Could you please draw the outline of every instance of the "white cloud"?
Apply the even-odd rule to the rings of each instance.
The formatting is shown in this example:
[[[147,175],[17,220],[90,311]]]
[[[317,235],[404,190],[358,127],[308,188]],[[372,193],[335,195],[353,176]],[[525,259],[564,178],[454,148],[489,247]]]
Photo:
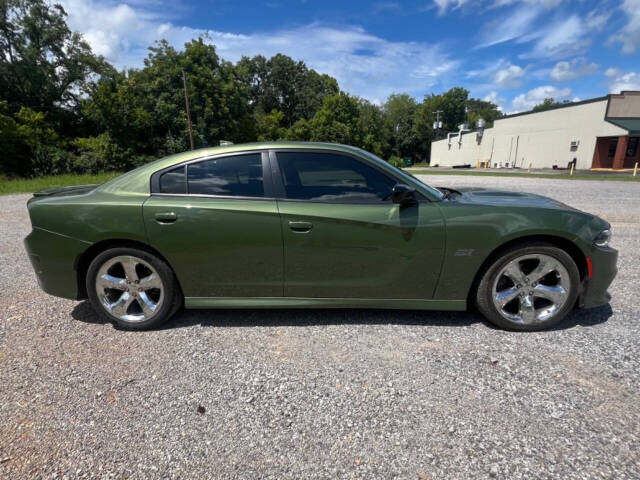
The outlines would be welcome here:
[[[551,71],[550,74],[551,79],[558,82],[563,82],[572,80],[582,76],[590,75],[596,72],[598,68],[598,65],[594,63],[587,63],[583,57],[569,61],[561,61],[557,63]]]
[[[502,111],[503,110],[502,105],[504,102],[504,98],[500,97],[498,93],[494,91],[492,91],[483,97],[483,101],[489,102],[494,104],[498,106],[498,110]]]
[[[531,110],[535,106],[543,102],[547,98],[552,98],[558,101],[566,99],[571,96],[571,91],[569,88],[559,89],[553,86],[548,85],[535,88],[515,97],[512,102],[512,108],[514,112],[518,112]]]
[[[476,48],[488,47],[516,39],[523,36],[527,32],[531,31],[534,23],[543,10],[540,5],[533,4],[520,7],[513,12],[502,16],[488,23],[483,29],[479,43]]]
[[[518,88],[521,84],[521,80],[525,73],[524,69],[517,65],[509,65],[508,67],[501,69],[497,70],[494,75],[493,79],[496,85],[502,88]]]
[[[546,8],[551,8],[563,3],[564,0],[496,0],[493,5],[493,7],[498,7],[505,6],[517,3],[530,4],[537,5],[541,5]]]
[[[423,95],[426,89],[436,85],[457,68],[458,63],[438,46],[419,42],[395,42],[373,35],[358,27],[346,26],[342,28],[330,27],[315,23],[296,28],[246,34],[197,29],[173,24],[157,17],[154,12],[162,9],[156,6],[148,10],[143,7],[112,3],[95,3],[91,0],[61,0],[69,16],[68,21],[71,28],[82,33],[95,51],[103,55],[118,67],[139,67],[147,53],[147,47],[163,37],[173,46],[180,48],[191,39],[206,35],[211,43],[215,44],[219,55],[226,60],[237,61],[244,55],[250,56],[261,54],[269,57],[279,52],[304,61],[310,67],[335,77],[344,90],[368,99],[385,98],[394,91],[403,91],[416,95]]]
[[[629,90],[640,90],[640,72],[625,72],[619,69],[614,68],[610,68],[605,71],[605,77],[606,77],[610,92],[618,94],[622,91]]]
[[[438,7],[439,14],[444,14],[449,8],[454,9],[460,8],[470,0],[433,0],[434,4]]]
[[[537,40],[531,52],[521,55],[522,58],[534,58],[555,59],[564,58],[582,53],[590,46],[593,34],[601,29],[609,17],[608,13],[592,11],[584,17],[575,14],[552,23],[546,28],[538,29],[528,35],[521,38],[522,42]]]
[[[640,0],[623,0],[621,7],[627,16],[628,20],[627,23],[620,32],[610,37],[611,41],[622,43],[622,52],[624,53],[631,54],[640,48]]]

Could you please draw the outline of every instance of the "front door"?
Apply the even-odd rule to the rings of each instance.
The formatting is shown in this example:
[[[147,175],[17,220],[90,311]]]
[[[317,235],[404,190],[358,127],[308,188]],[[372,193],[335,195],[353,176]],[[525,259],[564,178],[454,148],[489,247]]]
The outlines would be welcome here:
[[[242,155],[238,154],[201,160],[160,172],[157,179],[152,179],[152,195],[144,204],[143,213],[150,244],[164,255],[174,269],[186,297],[281,297],[283,292],[282,249],[282,234],[276,201],[265,192],[263,161],[261,152]]]
[[[284,152],[277,152],[277,166],[274,172],[285,198],[278,201],[283,231],[285,284],[284,293],[285,297],[388,299],[429,299],[433,297],[441,266],[444,249],[444,223],[439,207],[425,199],[413,206],[403,207],[392,203],[390,198],[391,190],[398,180],[356,158],[346,154],[315,152]]]

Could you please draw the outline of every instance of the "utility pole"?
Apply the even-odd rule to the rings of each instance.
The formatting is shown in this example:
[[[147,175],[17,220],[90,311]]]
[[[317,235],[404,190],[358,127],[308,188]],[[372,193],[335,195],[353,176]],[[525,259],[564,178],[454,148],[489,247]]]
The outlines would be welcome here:
[[[188,92],[187,90],[186,75],[183,69],[182,73],[185,99],[186,112],[188,125],[190,145],[190,149],[194,151],[194,145],[192,129],[190,114],[189,101]]]
[[[435,130],[436,134],[436,140],[438,137],[439,132],[442,127],[442,123],[440,120],[440,114],[444,112],[442,110],[438,110],[434,112],[436,116],[436,120],[433,125],[433,130]]]

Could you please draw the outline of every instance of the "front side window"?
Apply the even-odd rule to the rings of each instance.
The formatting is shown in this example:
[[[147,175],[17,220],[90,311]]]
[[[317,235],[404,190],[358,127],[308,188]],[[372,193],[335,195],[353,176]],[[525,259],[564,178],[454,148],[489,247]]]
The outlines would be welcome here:
[[[396,181],[364,163],[345,155],[324,153],[284,152],[278,152],[277,156],[287,199],[322,201],[340,203],[372,203],[385,201],[390,199],[391,192]]]
[[[188,193],[196,195],[220,195],[227,196],[260,197],[264,196],[263,175],[261,153],[254,154],[222,157],[189,164],[187,172],[188,186]]]

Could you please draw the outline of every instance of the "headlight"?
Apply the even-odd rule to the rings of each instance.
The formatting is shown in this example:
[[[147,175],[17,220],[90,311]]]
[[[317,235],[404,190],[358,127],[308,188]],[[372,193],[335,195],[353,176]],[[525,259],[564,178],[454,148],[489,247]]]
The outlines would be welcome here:
[[[600,247],[605,247],[609,245],[611,239],[612,233],[610,229],[608,229],[601,232],[596,236],[594,240],[594,244]]]

